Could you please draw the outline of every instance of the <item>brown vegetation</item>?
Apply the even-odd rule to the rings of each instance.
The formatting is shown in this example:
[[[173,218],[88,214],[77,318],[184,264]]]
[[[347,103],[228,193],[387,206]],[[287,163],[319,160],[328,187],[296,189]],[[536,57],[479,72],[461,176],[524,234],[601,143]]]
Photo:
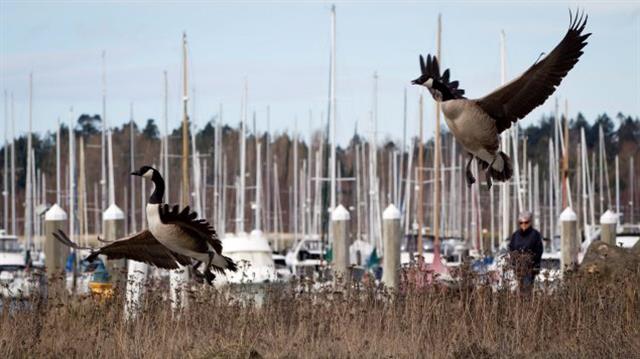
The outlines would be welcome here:
[[[18,309],[5,302],[0,317],[0,355],[5,358],[21,357],[226,358],[337,358],[356,357],[377,358],[434,357],[471,358],[518,357],[535,358],[588,357],[637,357],[640,352],[640,270],[614,280],[602,281],[588,275],[568,277],[563,285],[553,289],[543,288],[528,296],[504,289],[495,291],[489,287],[473,284],[476,278],[464,278],[459,288],[431,287],[420,289],[404,287],[401,291],[391,292],[370,286],[338,290],[309,291],[310,283],[296,283],[265,288],[261,305],[233,298],[228,291],[203,287],[192,292],[188,309],[174,315],[166,298],[166,289],[150,289],[136,320],[124,321],[123,295],[103,301],[91,298],[51,297],[45,300],[29,301]]]

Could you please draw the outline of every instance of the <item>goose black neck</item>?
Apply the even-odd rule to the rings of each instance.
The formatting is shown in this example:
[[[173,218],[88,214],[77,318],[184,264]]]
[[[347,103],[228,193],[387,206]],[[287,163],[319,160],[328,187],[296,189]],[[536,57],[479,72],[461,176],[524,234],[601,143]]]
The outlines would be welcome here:
[[[446,85],[443,83],[439,81],[434,81],[433,85],[434,89],[438,90],[441,94],[442,98],[441,100],[442,102],[450,100],[455,99],[455,97],[452,93],[450,88]]]
[[[151,179],[154,184],[154,190],[151,195],[149,199],[149,204],[158,204],[162,203],[165,187],[164,181],[162,177],[158,172],[154,171]]]

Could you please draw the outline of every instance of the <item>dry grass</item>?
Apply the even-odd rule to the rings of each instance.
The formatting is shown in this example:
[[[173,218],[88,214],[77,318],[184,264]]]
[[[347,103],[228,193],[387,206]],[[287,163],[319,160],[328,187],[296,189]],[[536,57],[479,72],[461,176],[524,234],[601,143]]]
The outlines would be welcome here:
[[[61,296],[29,301],[19,308],[5,304],[0,315],[0,356],[4,358],[51,357],[173,358],[177,357],[200,358],[343,358],[350,357],[383,358],[430,357],[479,358],[521,357],[525,358],[604,357],[637,358],[640,354],[640,271],[622,278],[607,281],[578,276],[568,278],[562,286],[552,291],[537,290],[530,296],[474,284],[475,278],[466,276],[459,288],[430,287],[421,289],[408,288],[392,293],[372,286],[337,290],[307,291],[309,282],[266,288],[261,306],[230,298],[229,293],[203,287],[191,293],[189,308],[175,316],[165,298],[166,289],[150,289],[135,320],[124,320],[122,294],[107,300]]]

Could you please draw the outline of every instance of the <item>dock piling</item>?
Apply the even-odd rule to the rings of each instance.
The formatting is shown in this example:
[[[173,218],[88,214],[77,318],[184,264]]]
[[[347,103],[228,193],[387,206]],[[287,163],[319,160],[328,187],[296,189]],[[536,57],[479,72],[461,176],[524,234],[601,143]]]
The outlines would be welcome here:
[[[577,233],[577,217],[575,212],[569,206],[560,214],[561,232],[561,267],[564,270],[570,270],[574,268],[578,260],[578,253],[579,249]]]
[[[68,219],[67,214],[58,204],[54,204],[45,214],[44,229],[45,227],[45,241],[44,245],[45,257],[45,263],[47,278],[49,281],[59,275],[63,274],[65,267],[66,261],[70,251],[68,246],[64,245],[53,237],[53,233],[66,228]]]
[[[400,212],[392,203],[383,211],[383,243],[384,247],[383,262],[383,271],[382,282],[388,287],[397,288],[399,281],[400,255],[401,233],[401,226],[400,222],[401,216]]]
[[[350,219],[350,215],[344,206],[338,205],[331,213],[331,223],[333,242],[333,258],[332,263],[333,267],[334,277],[342,276],[344,279],[348,275],[349,261],[349,249],[348,226]]]
[[[601,240],[606,243],[615,246],[617,217],[611,210],[606,210],[602,215],[600,219],[601,229]]]

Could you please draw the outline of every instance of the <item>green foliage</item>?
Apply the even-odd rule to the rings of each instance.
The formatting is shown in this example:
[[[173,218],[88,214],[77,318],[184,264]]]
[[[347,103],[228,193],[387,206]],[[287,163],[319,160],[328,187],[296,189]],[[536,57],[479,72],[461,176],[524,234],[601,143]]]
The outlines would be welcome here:
[[[142,132],[143,136],[144,136],[149,139],[158,139],[159,137],[159,130],[156,124],[154,119],[148,119],[146,124]]]
[[[87,114],[81,114],[77,121],[77,130],[82,136],[86,138],[92,135],[98,134],[100,132],[99,128],[102,122],[100,115],[95,115],[91,116]]]

